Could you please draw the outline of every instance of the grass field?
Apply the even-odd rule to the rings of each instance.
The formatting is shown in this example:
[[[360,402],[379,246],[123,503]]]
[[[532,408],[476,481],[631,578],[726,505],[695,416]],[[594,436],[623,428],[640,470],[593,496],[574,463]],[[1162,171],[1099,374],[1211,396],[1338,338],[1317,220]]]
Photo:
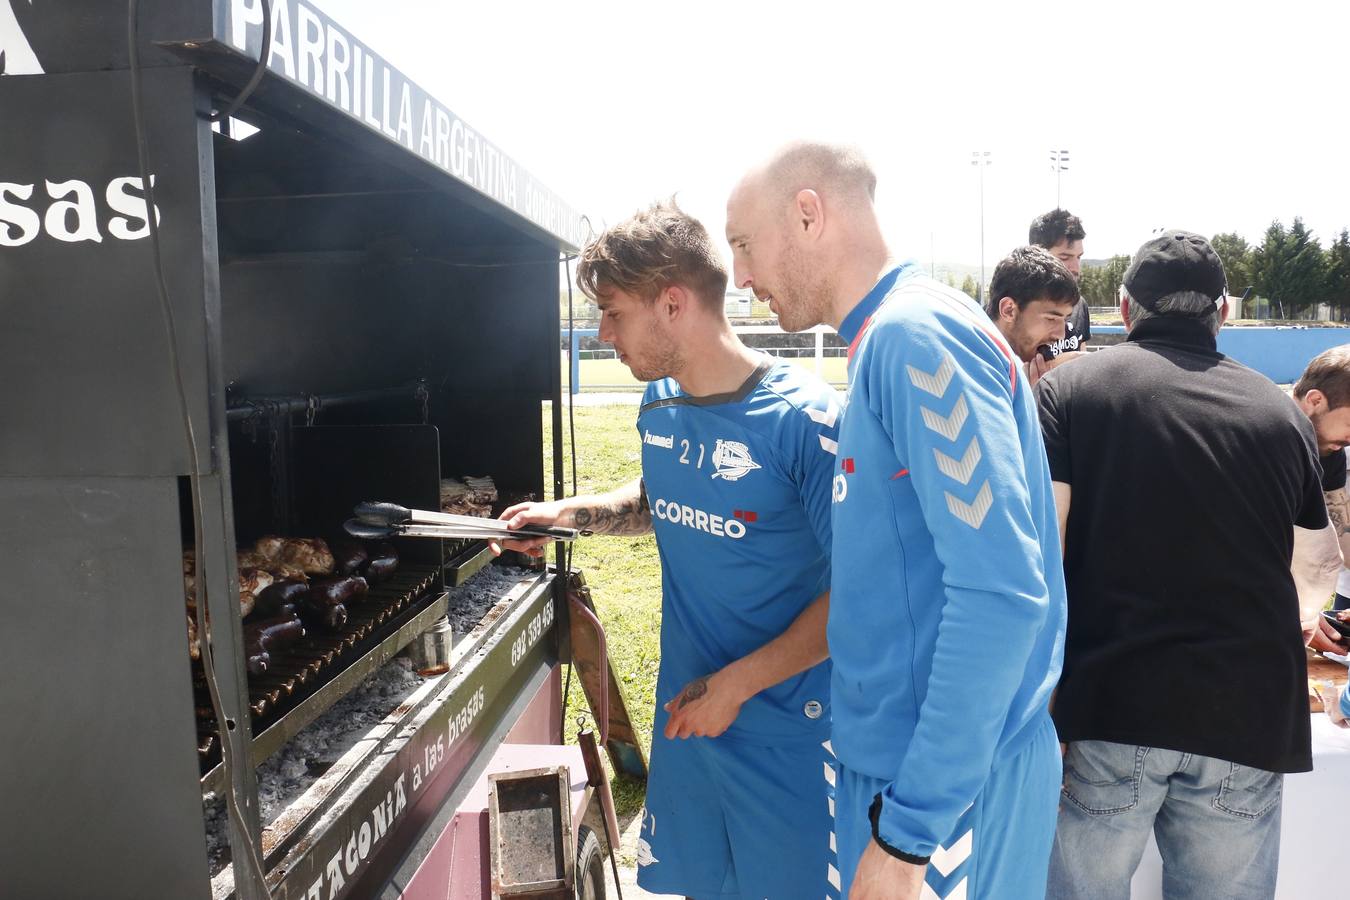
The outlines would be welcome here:
[[[642,388],[642,383],[633,378],[627,367],[616,359],[581,360],[579,383],[583,390],[620,390],[625,389],[638,390]],[[822,360],[821,373],[825,380],[840,387],[846,383],[846,359],[842,357],[827,357]],[[795,358],[786,361],[801,365],[814,372],[814,358]],[[565,356],[562,362],[562,386],[567,389],[569,373]]]
[[[659,561],[653,535],[638,538],[594,537],[576,542],[572,564],[585,574],[606,633],[612,665],[623,686],[644,750],[649,752],[659,653],[659,635],[661,590]],[[631,404],[574,408],[577,443],[577,493],[582,495],[610,490],[639,476],[641,468],[640,447],[634,425],[637,409]],[[622,818],[635,815],[643,803],[643,785],[621,778],[614,785],[617,811]],[[565,731],[574,738],[577,717],[591,718],[577,679],[573,679],[564,713]],[[552,484],[551,453],[545,453],[546,484]],[[545,434],[550,432],[550,412],[546,406],[543,413]],[[564,457],[570,459],[570,447],[564,445]],[[570,488],[570,461],[566,474]]]

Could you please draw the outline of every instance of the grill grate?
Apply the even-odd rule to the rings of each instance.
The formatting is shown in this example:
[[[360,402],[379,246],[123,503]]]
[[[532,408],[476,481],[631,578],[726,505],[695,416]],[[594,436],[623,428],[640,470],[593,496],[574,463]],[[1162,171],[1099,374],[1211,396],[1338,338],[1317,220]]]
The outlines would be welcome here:
[[[286,648],[270,653],[269,671],[262,676],[248,676],[249,703],[254,735],[258,734],[340,672],[347,659],[377,636],[382,626],[427,597],[440,584],[440,566],[410,564],[405,561],[388,580],[372,587],[366,594],[348,604],[348,621],[334,633],[312,633]],[[218,728],[201,672],[194,667],[194,693],[198,716],[198,752],[204,771],[219,762]]]

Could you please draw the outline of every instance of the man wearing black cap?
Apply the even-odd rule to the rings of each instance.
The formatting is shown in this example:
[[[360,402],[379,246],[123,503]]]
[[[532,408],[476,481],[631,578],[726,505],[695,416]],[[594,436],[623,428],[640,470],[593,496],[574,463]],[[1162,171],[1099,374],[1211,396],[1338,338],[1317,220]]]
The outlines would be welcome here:
[[[1053,710],[1061,740],[1069,743],[1048,898],[1124,899],[1150,833],[1155,833],[1164,861],[1164,894],[1170,898],[1222,897],[1226,900],[1265,900],[1275,895],[1282,774],[1311,769],[1310,724],[1300,612],[1300,595],[1330,597],[1335,572],[1319,565],[1293,573],[1310,539],[1330,534],[1321,491],[1316,441],[1309,421],[1273,382],[1216,351],[1216,335],[1228,312],[1223,265],[1203,237],[1173,230],[1142,245],[1125,275],[1120,302],[1128,340],[1049,373],[1036,387],[1064,545],[1069,617],[1063,672]]]

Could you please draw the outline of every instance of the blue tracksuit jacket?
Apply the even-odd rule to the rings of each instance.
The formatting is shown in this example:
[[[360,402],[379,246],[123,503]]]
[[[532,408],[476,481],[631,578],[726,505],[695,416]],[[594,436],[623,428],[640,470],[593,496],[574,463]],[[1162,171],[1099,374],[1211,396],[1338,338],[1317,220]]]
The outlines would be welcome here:
[[[878,831],[888,844],[915,855],[930,855],[979,794],[993,766],[1017,754],[1041,724],[1061,668],[1066,606],[1056,514],[1037,410],[1020,364],[983,311],[970,298],[922,275],[912,263],[889,272],[847,318],[839,331],[850,343],[850,389],[841,428],[834,490],[832,605],[828,631],[832,660],[833,748],[844,767],[887,781]]]

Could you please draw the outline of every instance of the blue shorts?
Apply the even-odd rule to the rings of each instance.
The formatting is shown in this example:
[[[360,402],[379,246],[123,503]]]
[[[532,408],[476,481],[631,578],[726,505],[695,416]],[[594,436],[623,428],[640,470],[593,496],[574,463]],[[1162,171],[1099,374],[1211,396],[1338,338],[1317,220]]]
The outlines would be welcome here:
[[[1055,833],[1062,769],[1057,734],[1048,716],[1026,748],[994,770],[979,797],[959,820],[951,835],[933,855],[926,873],[926,900],[1045,900],[1049,860]],[[887,782],[848,770],[839,764],[836,792],[839,813],[836,825],[845,896],[862,853],[873,837],[867,810]]]
[[[838,898],[838,864],[834,853],[833,818],[833,757],[824,744],[814,742],[795,746],[761,746],[723,737],[668,740],[663,737],[666,714],[658,708],[654,731],[649,780],[638,848],[638,883],[645,891],[708,900],[715,898],[744,898],[781,900]]]

